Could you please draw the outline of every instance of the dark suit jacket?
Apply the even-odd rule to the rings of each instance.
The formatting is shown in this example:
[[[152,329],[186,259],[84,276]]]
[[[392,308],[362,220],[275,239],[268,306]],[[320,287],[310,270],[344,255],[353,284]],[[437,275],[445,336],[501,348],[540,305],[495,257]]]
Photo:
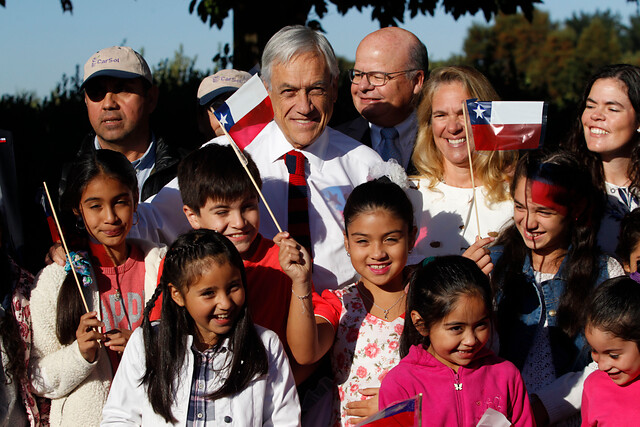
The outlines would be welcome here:
[[[2,205],[0,209],[4,214],[3,222],[0,226],[2,230],[3,247],[10,249],[9,253],[14,255],[21,254],[24,243],[22,216],[20,210],[19,190],[18,185],[12,132],[0,129],[0,193],[2,196]]]
[[[369,147],[372,147],[371,135],[369,122],[361,116],[358,117],[350,121],[345,122],[340,125],[336,126],[335,129],[352,138],[360,142]]]
[[[371,129],[368,121],[360,115],[358,117],[335,127],[335,129],[352,138],[357,140],[368,147],[372,147],[371,133]],[[414,166],[412,161],[410,160],[406,170],[408,175],[414,175],[418,173]]]

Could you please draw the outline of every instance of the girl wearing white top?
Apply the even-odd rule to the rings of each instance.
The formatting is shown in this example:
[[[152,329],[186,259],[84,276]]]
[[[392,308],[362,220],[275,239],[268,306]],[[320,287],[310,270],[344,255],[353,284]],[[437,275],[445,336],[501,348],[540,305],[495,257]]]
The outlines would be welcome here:
[[[133,334],[114,379],[103,413],[103,425],[188,425],[297,426],[300,422],[300,409],[293,377],[285,353],[276,333],[253,325],[245,301],[246,278],[242,260],[232,243],[216,231],[202,229],[192,231],[179,237],[169,250],[165,259],[163,274],[154,297],[146,307],[143,327]],[[161,321],[153,327],[149,320],[149,313],[161,292],[168,297],[163,298]]]

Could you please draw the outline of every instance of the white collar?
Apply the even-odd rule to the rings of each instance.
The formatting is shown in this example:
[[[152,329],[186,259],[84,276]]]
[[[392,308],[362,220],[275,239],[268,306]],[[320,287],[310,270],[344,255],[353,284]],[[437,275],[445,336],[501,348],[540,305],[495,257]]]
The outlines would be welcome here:
[[[311,144],[304,148],[295,150],[302,153],[309,162],[310,165],[314,170],[321,171],[324,164],[324,160],[329,146],[329,132],[326,127],[321,135]],[[282,158],[285,154],[293,149],[292,145],[289,142],[282,131],[273,120],[267,127],[276,135],[274,139],[273,146],[269,149],[268,158],[270,162],[274,162]]]

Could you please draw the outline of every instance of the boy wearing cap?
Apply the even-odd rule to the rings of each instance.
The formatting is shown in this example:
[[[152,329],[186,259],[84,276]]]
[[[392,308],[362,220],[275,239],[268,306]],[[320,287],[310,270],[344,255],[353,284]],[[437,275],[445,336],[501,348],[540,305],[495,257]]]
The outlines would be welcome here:
[[[225,133],[220,129],[220,125],[214,117],[213,112],[218,108],[239,88],[252,76],[248,72],[232,69],[225,69],[204,78],[199,86],[197,94],[198,102],[198,108],[197,119],[199,132],[204,136],[206,141],[208,141],[218,136],[222,136]]]

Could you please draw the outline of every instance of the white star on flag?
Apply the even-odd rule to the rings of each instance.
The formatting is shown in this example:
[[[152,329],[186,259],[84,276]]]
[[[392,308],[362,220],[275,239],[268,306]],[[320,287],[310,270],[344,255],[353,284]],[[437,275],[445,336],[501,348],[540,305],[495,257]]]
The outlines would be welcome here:
[[[226,119],[227,115],[226,114],[222,114],[219,120],[219,121],[222,126],[226,126],[228,123]]]
[[[482,109],[482,107],[478,104],[477,108],[474,110],[473,110],[476,114],[478,119],[479,118],[484,118],[484,116],[483,115],[486,110]]]

